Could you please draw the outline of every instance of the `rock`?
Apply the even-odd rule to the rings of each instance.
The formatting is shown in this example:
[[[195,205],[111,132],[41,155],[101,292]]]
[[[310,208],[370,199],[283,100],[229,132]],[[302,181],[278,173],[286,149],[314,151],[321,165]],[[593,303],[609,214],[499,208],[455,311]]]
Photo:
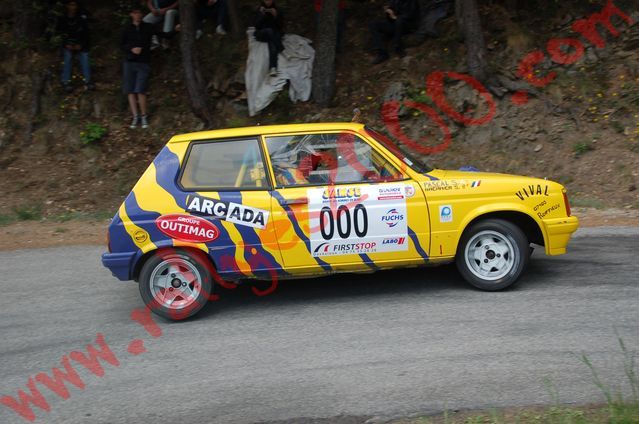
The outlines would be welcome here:
[[[406,84],[400,81],[397,81],[390,84],[386,90],[383,98],[384,102],[392,100],[396,100],[401,102],[406,96]]]
[[[400,81],[395,82],[391,83],[384,93],[383,102],[394,100],[400,102],[401,105],[407,96],[407,87],[405,83]],[[407,108],[402,105],[400,108],[398,115],[401,118],[407,116],[409,112]]]
[[[404,69],[408,69],[410,65],[412,60],[412,56],[406,56],[402,58],[401,63],[401,67]]]
[[[542,150],[543,146],[542,144],[537,144],[534,149],[535,152],[538,152]]]
[[[590,64],[595,63],[598,61],[598,57],[593,47],[590,47],[586,49],[585,58],[585,63]]]

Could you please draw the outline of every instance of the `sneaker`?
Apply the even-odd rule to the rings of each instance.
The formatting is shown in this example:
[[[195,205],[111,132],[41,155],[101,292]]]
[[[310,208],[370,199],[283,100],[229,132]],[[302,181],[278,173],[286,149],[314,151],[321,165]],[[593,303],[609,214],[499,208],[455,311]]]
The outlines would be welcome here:
[[[157,35],[153,35],[151,41],[151,50],[153,50],[157,49],[160,45],[159,39],[158,39]]]
[[[95,89],[95,84],[94,84],[91,82],[87,83],[86,82],[84,88],[85,90],[86,91],[94,91]]]
[[[223,25],[217,25],[216,29],[216,33],[220,35],[226,35],[227,33],[222,26]]]
[[[378,52],[375,58],[373,59],[372,64],[375,65],[379,64],[389,59],[389,57],[387,53],[383,52]]]
[[[269,74],[272,78],[273,77],[277,76],[277,68],[273,67],[271,68],[270,69]]]
[[[203,33],[204,32],[200,29],[199,28],[196,32],[195,36],[196,40],[198,40],[202,37]]]
[[[149,126],[146,115],[142,115],[140,121],[141,122],[141,126],[143,129],[147,129]]]
[[[130,129],[136,129],[138,125],[139,119],[139,118],[137,115],[133,117],[130,125]]]
[[[169,40],[167,39],[162,39],[161,42],[161,46],[163,50],[168,50],[169,48]]]

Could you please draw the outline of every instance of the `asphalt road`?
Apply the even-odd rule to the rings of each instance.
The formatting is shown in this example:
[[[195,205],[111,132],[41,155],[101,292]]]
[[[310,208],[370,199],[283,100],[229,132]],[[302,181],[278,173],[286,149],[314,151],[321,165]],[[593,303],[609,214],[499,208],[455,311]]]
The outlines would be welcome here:
[[[61,358],[73,351],[82,351],[102,333],[120,365],[105,364],[102,378],[91,373],[74,360],[70,362],[85,384],[83,390],[69,384],[69,397],[65,401],[38,381],[37,385],[49,406],[49,413],[33,406],[36,422],[97,423],[153,422],[158,423],[245,423],[280,420],[297,423],[301,417],[337,417],[330,421],[362,422],[373,416],[389,417],[454,409],[525,405],[553,402],[543,379],[550,379],[562,403],[600,402],[604,398],[592,382],[589,370],[578,358],[586,352],[604,382],[626,391],[621,351],[615,335],[615,328],[630,350],[639,350],[639,229],[616,228],[580,231],[565,256],[550,258],[537,251],[527,273],[513,290],[489,294],[468,288],[452,266],[284,282],[270,297],[255,297],[248,287],[226,292],[195,319],[177,324],[157,319],[163,335],[154,338],[129,316],[132,310],[143,306],[135,283],[117,282],[98,262],[102,248],[92,246],[0,252],[0,394],[17,398],[19,389],[26,390],[27,380],[61,365]],[[27,422],[12,409],[0,403],[0,423]],[[135,356],[126,350],[131,340],[143,339],[145,351]]]

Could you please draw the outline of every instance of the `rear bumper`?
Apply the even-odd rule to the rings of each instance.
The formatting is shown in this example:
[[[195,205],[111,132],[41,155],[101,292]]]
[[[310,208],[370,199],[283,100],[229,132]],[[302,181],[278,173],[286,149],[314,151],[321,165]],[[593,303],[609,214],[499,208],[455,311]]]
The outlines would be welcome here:
[[[546,231],[547,235],[546,246],[546,253],[549,255],[560,255],[566,253],[566,248],[570,240],[571,236],[577,229],[579,225],[578,217],[572,216],[570,217],[545,220]]]
[[[102,256],[102,264],[111,271],[114,276],[120,280],[124,281],[131,280],[133,259],[135,255],[135,252],[126,252],[122,253],[104,253]]]

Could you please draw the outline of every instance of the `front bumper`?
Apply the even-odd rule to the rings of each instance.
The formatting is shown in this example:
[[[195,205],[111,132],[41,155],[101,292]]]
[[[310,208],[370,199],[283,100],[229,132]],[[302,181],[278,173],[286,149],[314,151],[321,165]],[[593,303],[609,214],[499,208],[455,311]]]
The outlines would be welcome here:
[[[560,255],[566,253],[566,248],[570,240],[571,236],[577,229],[579,225],[578,217],[572,216],[570,217],[550,219],[544,221],[547,235],[546,246],[546,253],[549,255]]]
[[[102,264],[111,271],[114,276],[120,280],[123,281],[131,280],[133,261],[136,252],[125,252],[123,253],[104,253],[102,256]]]

